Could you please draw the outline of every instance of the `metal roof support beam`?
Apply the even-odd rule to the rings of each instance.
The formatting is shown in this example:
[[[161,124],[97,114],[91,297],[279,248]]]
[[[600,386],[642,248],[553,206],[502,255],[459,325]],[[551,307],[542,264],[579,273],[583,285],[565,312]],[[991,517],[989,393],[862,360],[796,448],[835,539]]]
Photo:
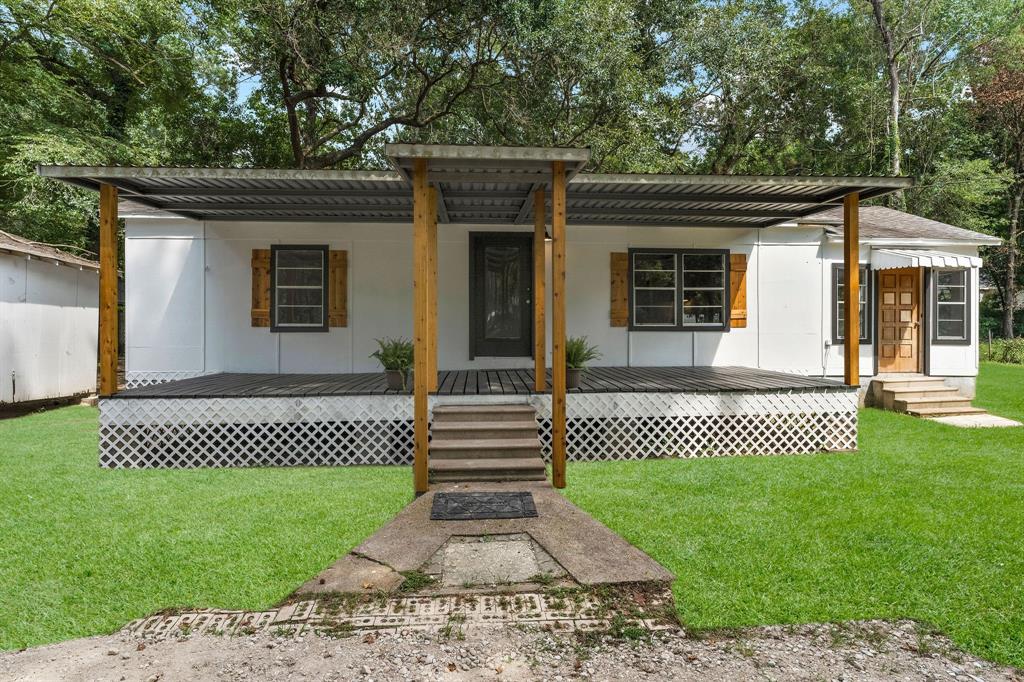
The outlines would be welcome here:
[[[569,212],[574,215],[606,215],[611,216],[618,215],[628,217],[638,216],[723,217],[782,218],[794,219],[800,216],[800,212],[791,210],[723,209],[658,208],[647,208],[591,207],[569,206]]]
[[[530,214],[531,205],[535,204],[534,199],[537,191],[542,189],[544,185],[541,183],[535,183],[524,197],[518,213],[514,220],[514,224],[521,224],[525,223],[527,218]]]
[[[145,197],[264,197],[268,198],[279,197],[324,197],[369,198],[381,197],[406,199],[411,203],[411,192],[407,189],[323,189],[313,188],[301,189],[266,187],[252,188],[169,187],[141,188],[127,190],[123,193]]]
[[[437,221],[443,224],[447,224],[450,223],[450,217],[447,208],[445,195],[439,183],[434,183],[432,186],[436,197],[437,211]]]

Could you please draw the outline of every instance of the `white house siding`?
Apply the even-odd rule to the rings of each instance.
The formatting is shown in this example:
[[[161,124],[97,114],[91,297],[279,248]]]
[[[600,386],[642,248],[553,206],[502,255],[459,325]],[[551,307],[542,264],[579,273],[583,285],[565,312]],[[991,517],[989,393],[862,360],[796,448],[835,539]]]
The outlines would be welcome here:
[[[379,369],[369,356],[381,336],[412,336],[412,238],[410,225],[334,225],[322,223],[232,223],[142,218],[127,220],[127,368],[130,376],[165,375],[169,378],[206,372],[361,372]],[[841,260],[840,245],[826,242],[821,228],[709,229],[569,226],[567,233],[567,324],[570,335],[585,335],[601,349],[600,365],[738,365],[819,375],[842,375],[842,346],[825,346],[831,335],[831,262]],[[634,247],[723,248],[748,255],[747,289],[748,327],[724,332],[633,332],[609,326],[609,253]],[[349,326],[324,333],[277,334],[250,326],[251,250],[273,244],[324,244],[349,251]],[[469,231],[532,231],[532,226],[438,226],[439,368],[532,367],[530,358],[469,358]],[[873,373],[873,348],[866,343],[861,349],[863,374]],[[958,361],[933,356],[933,369]],[[869,260],[869,247],[862,248],[862,261]]]
[[[98,310],[98,275],[95,271],[0,253],[0,403],[22,402],[68,396],[93,391],[96,386]]]

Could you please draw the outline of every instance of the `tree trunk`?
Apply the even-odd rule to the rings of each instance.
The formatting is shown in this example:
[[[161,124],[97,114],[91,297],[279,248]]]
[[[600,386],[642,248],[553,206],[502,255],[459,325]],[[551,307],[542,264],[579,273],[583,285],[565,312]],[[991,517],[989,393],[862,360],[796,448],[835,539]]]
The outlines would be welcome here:
[[[869,0],[884,52],[889,101],[887,116],[887,154],[889,158],[889,173],[898,177],[901,173],[902,145],[900,135],[901,101],[901,87],[899,63],[900,56],[895,44],[893,33],[885,17],[882,0]],[[898,209],[905,209],[905,197],[901,190],[890,195],[889,204]]]
[[[1010,204],[1010,218],[1007,241],[1007,264],[1005,286],[1006,292],[1003,309],[1003,334],[1005,338],[1010,339],[1015,338],[1014,317],[1017,292],[1017,274],[1016,259],[1021,205],[1024,198],[1024,179],[1015,184]]]

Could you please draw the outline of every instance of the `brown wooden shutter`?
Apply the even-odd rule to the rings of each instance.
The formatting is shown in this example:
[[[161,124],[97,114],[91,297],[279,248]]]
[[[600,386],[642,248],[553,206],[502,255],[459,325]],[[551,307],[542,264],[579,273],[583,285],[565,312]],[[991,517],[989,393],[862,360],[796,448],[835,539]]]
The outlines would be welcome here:
[[[731,328],[747,328],[747,307],[746,284],[747,258],[746,254],[734,253],[730,255],[730,285],[731,303],[730,324]]]
[[[341,250],[330,250],[329,257],[328,293],[329,298],[328,315],[328,321],[329,327],[347,327],[347,294],[348,264],[347,251]]]
[[[628,325],[628,253],[620,253],[612,252],[610,256],[610,327],[624,327]]]
[[[251,322],[251,327],[271,327],[270,304],[270,275],[271,253],[270,249],[253,249],[251,260],[252,279]]]

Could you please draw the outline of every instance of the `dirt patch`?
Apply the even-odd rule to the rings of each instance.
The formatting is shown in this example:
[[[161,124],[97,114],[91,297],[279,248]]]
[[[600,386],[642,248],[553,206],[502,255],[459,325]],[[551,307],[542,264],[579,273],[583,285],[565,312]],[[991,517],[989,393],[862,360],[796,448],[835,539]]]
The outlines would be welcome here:
[[[738,680],[877,680],[881,679],[991,681],[1024,680],[1022,672],[994,665],[960,652],[945,638],[911,622],[892,623],[873,621],[838,625],[772,626],[688,636],[681,631],[608,635],[561,633],[520,626],[500,626],[472,631],[463,639],[444,633],[404,632],[337,638],[310,633],[296,638],[267,632],[250,636],[224,637],[196,635],[146,644],[123,634],[79,640],[0,655],[0,680],[254,680],[258,679],[373,680],[518,680],[551,679],[659,680],[731,679]]]

